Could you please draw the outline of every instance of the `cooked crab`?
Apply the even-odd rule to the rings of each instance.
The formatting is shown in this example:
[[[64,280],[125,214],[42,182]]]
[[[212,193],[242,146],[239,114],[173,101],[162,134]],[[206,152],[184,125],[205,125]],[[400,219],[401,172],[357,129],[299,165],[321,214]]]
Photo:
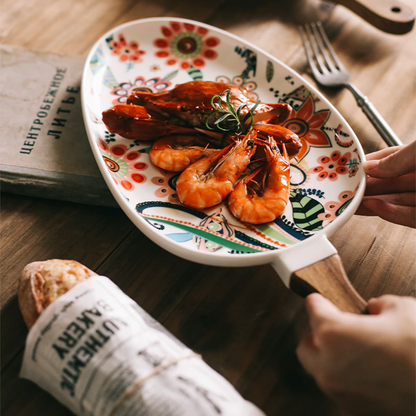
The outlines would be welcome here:
[[[249,92],[244,88],[238,87],[234,85],[209,81],[193,81],[186,83],[177,85],[174,89],[158,93],[135,92],[128,98],[127,104],[143,105],[150,114],[168,119],[175,118],[186,123],[187,126],[200,127],[205,127],[207,119],[213,112],[212,98],[216,96],[221,98],[220,106],[227,110],[226,96],[223,96],[224,91],[230,91],[229,97],[229,101],[234,109],[241,109],[239,116],[243,119],[251,109],[256,108],[253,112],[253,123],[278,118],[279,121],[284,121],[290,115],[291,109],[290,105],[279,103],[271,104],[261,103],[257,103],[249,96]],[[247,118],[246,124],[249,124],[251,118]]]
[[[111,133],[115,133],[127,138],[148,141],[171,135],[192,135],[205,134],[218,142],[229,143],[253,126],[259,136],[264,138],[273,137],[279,145],[285,143],[289,157],[293,157],[300,151],[301,143],[297,135],[291,131],[277,124],[282,122],[290,116],[291,109],[289,105],[280,103],[268,104],[253,100],[246,89],[234,85],[207,81],[194,81],[178,85],[173,90],[157,93],[135,92],[128,97],[127,104],[115,106],[103,112],[103,120]],[[266,123],[273,119],[273,124]]]

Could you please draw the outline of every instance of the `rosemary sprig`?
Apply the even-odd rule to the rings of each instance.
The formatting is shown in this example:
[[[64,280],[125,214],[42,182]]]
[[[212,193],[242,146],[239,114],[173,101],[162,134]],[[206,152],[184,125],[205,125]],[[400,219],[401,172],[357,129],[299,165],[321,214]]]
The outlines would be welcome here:
[[[215,111],[210,114],[205,123],[207,128],[211,130],[219,130],[225,133],[244,134],[249,131],[254,121],[253,114],[257,107],[261,102],[259,99],[256,103],[247,113],[242,119],[241,115],[241,111],[248,105],[246,104],[241,105],[236,111],[230,102],[231,89],[227,89],[219,95],[214,95],[211,99],[211,104]],[[217,114],[221,114],[214,122],[212,127],[209,123],[212,117]],[[246,129],[244,129],[244,125],[251,116],[250,123]],[[227,108],[223,108],[222,103],[224,94]]]

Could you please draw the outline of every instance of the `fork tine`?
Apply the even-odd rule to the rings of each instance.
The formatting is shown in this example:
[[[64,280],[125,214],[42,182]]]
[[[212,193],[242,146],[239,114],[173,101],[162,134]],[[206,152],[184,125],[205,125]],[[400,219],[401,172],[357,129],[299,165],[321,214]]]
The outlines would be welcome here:
[[[330,42],[323,28],[322,23],[318,21],[317,23],[316,21],[316,25],[321,35],[326,47],[330,53],[333,60],[337,65],[337,67],[341,70],[347,71],[346,70],[342,63],[339,59],[332,47]]]
[[[298,26],[298,28],[304,48],[309,64],[314,76],[318,78],[321,74],[322,75],[316,66],[310,49],[308,46],[308,42],[306,38],[307,38],[305,30],[303,26]]]
[[[325,48],[325,46],[323,42],[322,36],[320,32],[317,28],[317,24],[313,23],[311,23],[311,27],[314,34],[319,48],[324,58],[326,63],[330,70],[335,71],[337,71],[337,69],[332,61]]]
[[[316,45],[317,43],[315,37],[312,32],[311,28],[309,24],[305,24],[304,27],[305,27],[307,36],[310,43],[313,51],[321,73],[325,74],[328,73],[328,69],[326,68],[325,64],[322,59],[321,55]]]

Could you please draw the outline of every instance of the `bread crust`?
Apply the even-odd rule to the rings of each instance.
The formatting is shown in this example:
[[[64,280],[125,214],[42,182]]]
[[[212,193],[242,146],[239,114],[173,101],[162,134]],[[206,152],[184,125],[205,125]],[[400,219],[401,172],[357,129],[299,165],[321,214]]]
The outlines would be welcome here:
[[[92,271],[78,262],[71,260],[65,260],[53,259],[45,261],[29,263],[23,270],[18,289],[18,300],[20,309],[24,320],[29,329],[32,327],[38,318],[50,304],[77,284],[96,274]]]

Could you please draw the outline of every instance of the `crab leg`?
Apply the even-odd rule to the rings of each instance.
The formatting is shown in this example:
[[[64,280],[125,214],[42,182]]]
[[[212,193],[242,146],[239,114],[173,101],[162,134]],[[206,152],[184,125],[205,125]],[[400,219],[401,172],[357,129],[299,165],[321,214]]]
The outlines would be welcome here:
[[[253,123],[257,123],[261,121],[264,121],[268,123],[273,122],[273,124],[281,123],[285,121],[290,115],[292,111],[292,107],[287,104],[282,103],[268,104],[261,103],[256,109],[253,116]]]
[[[171,124],[166,120],[150,115],[144,107],[135,105],[117,105],[102,113],[104,123],[108,129],[112,133],[118,134],[126,138],[147,141],[155,140],[163,136],[175,134],[189,134],[193,135],[198,134],[194,129]]]
[[[205,122],[215,109],[212,105],[211,99],[215,96],[220,96],[227,88],[230,92],[230,103],[234,109],[242,108],[240,112],[241,117],[245,117],[250,110],[256,106],[253,112],[253,122],[268,121],[273,119],[273,123],[281,123],[289,117],[291,112],[291,108],[288,104],[280,103],[269,104],[265,103],[257,103],[250,95],[248,90],[234,85],[209,81],[193,81],[186,83],[177,85],[174,89],[156,93],[152,93],[136,91],[128,97],[127,103],[144,106],[148,112],[157,116],[165,118],[169,118],[173,117],[185,121],[188,125],[201,128],[205,128]],[[227,105],[223,99],[218,104],[227,109]],[[251,118],[247,118],[246,124],[250,124]]]

